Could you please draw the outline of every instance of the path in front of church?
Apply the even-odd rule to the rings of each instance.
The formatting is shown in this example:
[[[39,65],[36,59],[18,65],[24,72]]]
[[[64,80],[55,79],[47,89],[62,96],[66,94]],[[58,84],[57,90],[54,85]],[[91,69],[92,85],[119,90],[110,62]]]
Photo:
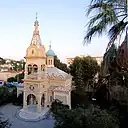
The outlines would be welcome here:
[[[16,117],[16,113],[19,107],[15,106],[11,104],[7,104],[7,105],[1,107],[0,109],[0,113],[3,113],[4,115],[4,117],[9,118],[9,120],[12,124],[11,128],[53,128],[54,122],[52,119],[46,119],[36,122],[26,122],[21,120]]]

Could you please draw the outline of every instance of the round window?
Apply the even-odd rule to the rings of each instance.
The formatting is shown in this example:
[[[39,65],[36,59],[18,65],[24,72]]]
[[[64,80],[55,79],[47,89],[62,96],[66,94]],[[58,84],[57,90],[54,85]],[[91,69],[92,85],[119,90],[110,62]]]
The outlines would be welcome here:
[[[32,85],[30,85],[29,89],[32,90],[34,90],[34,86]]]

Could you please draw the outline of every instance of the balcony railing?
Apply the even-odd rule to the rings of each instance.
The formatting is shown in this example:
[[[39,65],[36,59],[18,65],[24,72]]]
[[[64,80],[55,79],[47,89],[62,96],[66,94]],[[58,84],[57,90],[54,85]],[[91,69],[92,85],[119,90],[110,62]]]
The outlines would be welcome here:
[[[31,74],[26,76],[27,79],[36,80],[38,79],[38,74]]]

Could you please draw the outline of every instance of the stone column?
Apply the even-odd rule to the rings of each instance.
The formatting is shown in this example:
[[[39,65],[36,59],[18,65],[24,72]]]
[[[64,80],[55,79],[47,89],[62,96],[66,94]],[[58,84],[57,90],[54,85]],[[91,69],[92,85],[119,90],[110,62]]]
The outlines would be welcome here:
[[[55,101],[55,92],[53,92],[53,98]]]
[[[39,94],[37,96],[38,105],[37,103],[37,112],[39,112],[40,114],[41,110],[41,100],[42,96],[43,95]]]
[[[24,90],[23,97],[23,109],[27,109],[27,96],[25,91]]]
[[[25,66],[25,77],[24,77],[26,80],[28,73],[28,68],[26,63]]]

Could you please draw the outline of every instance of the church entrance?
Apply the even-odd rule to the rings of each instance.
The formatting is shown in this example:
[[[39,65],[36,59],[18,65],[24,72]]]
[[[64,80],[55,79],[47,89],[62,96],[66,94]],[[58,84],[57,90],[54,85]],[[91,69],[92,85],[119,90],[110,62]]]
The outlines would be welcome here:
[[[36,106],[36,99],[35,95],[31,94],[30,93],[27,97],[27,105],[34,105],[35,104]]]
[[[27,98],[28,111],[32,112],[36,112],[37,107],[36,102],[36,96],[32,94],[29,94]]]

